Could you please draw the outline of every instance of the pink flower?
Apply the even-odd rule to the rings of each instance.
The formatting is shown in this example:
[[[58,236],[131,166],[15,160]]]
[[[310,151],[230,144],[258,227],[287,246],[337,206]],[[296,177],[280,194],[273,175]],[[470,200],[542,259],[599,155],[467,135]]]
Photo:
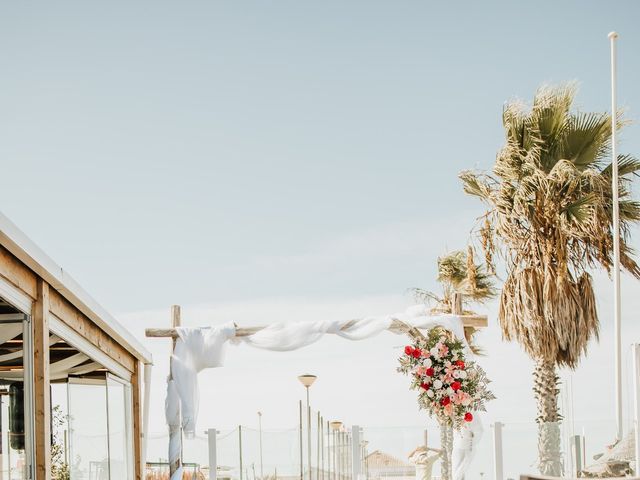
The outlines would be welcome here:
[[[415,369],[415,373],[418,375],[422,376],[426,375],[426,373],[427,367],[423,366],[419,366]]]
[[[457,390],[451,397],[453,403],[457,405],[461,405],[468,406],[470,403],[470,397],[467,393],[460,390]]]
[[[449,348],[444,344],[439,344],[439,346],[438,348],[440,357],[443,357],[447,355],[449,351]]]
[[[453,414],[454,410],[454,405],[450,403],[446,405],[445,405],[443,409],[445,415],[450,416]]]

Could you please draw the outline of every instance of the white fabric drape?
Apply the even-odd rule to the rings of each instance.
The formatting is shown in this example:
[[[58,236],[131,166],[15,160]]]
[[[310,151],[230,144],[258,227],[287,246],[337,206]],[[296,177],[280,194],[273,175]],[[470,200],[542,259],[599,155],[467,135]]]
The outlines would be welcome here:
[[[454,446],[452,454],[452,462],[453,480],[464,480],[466,472],[477,451],[477,447],[483,435],[483,425],[479,418],[479,414],[476,414],[472,422],[468,424],[466,428],[460,431],[454,438]]]
[[[326,334],[333,334],[349,340],[362,340],[373,337],[386,330],[390,330],[395,320],[401,322],[407,326],[425,330],[440,326],[450,331],[465,344],[466,355],[473,355],[465,339],[463,323],[460,317],[453,315],[430,316],[427,305],[416,305],[401,313],[382,317],[369,317],[353,320],[286,323],[282,322],[274,323],[250,335],[235,337],[236,329],[233,323],[213,327],[193,328],[182,327],[177,329],[179,335],[171,360],[171,369],[172,375],[168,380],[165,408],[166,417],[170,432],[169,461],[173,462],[179,460],[181,452],[180,425],[188,438],[194,436],[198,411],[198,389],[197,374],[204,369],[224,366],[225,345],[230,340],[236,344],[243,343],[258,348],[276,351],[291,351],[310,345],[318,341]],[[179,480],[183,474],[176,472],[170,480]],[[403,333],[393,329],[394,333]]]

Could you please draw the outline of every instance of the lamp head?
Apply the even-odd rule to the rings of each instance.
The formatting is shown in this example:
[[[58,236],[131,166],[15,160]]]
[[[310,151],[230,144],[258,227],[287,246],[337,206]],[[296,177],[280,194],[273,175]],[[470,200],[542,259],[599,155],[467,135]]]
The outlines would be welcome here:
[[[298,376],[299,381],[307,388],[308,388],[316,381],[317,377],[317,376],[309,374],[306,374]]]
[[[334,431],[339,431],[342,427],[343,423],[340,421],[334,421],[330,422],[330,428]]]

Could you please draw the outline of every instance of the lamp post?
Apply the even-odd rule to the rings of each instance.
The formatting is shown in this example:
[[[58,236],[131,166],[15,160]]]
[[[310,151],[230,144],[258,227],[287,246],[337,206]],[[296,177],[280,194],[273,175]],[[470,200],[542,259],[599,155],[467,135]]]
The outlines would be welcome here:
[[[298,379],[306,389],[307,409],[307,417],[308,439],[308,460],[309,476],[309,480],[312,480],[311,457],[311,421],[310,398],[309,390],[318,377],[310,374],[304,374],[299,376],[298,375]]]
[[[333,453],[334,461],[334,472],[333,479],[335,480],[340,478],[340,461],[338,449],[336,443],[337,438],[340,431],[342,427],[342,422],[338,421],[333,421],[330,423],[330,427],[333,433],[333,443],[334,449]]]
[[[263,451],[262,430],[262,414],[259,410],[257,413],[258,414],[259,428],[259,442],[260,464],[260,480],[264,480],[263,465]]]

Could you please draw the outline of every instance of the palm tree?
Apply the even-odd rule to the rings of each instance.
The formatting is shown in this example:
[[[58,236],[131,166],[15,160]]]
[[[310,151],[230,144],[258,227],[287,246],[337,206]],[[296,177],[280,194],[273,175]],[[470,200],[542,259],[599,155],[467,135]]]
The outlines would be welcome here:
[[[607,113],[571,112],[576,89],[571,84],[558,87],[544,87],[538,90],[530,108],[518,102],[507,103],[502,114],[507,143],[498,153],[492,175],[463,171],[460,176],[466,193],[480,197],[488,206],[480,232],[486,257],[491,261],[494,252],[499,250],[506,262],[507,274],[500,298],[499,320],[505,340],[518,341],[535,362],[534,391],[537,402],[539,433],[539,470],[544,475],[559,475],[561,471],[557,367],[575,368],[592,338],[598,338],[599,323],[590,269],[599,266],[610,272],[613,264],[612,186],[612,165],[607,163],[611,145],[611,117]],[[640,204],[630,198],[630,181],[640,170],[640,162],[632,156],[618,156],[621,233],[621,265],[639,279],[640,269],[634,260],[628,242],[630,224],[640,220]],[[617,129],[624,123],[618,120]]]
[[[438,258],[437,262],[438,272],[437,280],[442,287],[442,295],[419,288],[412,289],[416,300],[428,303],[432,301],[436,302],[431,312],[438,313],[453,313],[454,293],[462,294],[465,300],[482,303],[496,296],[493,274],[483,265],[475,262],[473,247],[469,246],[466,252],[462,250],[457,250],[446,254]]]

